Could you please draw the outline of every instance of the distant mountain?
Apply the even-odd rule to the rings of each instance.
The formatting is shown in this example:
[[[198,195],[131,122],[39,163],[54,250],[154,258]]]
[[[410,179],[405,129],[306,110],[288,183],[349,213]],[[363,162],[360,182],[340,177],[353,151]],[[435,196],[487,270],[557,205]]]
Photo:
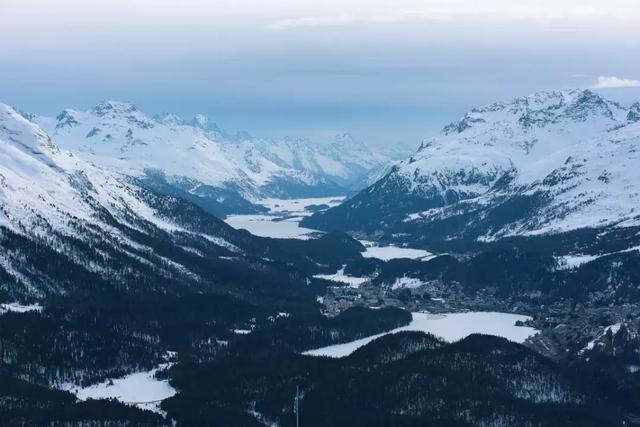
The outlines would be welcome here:
[[[640,226],[640,150],[640,103],[627,108],[586,89],[534,94],[505,103],[497,103],[474,109],[458,121],[447,125],[438,136],[427,139],[411,157],[395,165],[388,174],[340,206],[306,219],[304,224],[314,228],[351,230],[383,235],[400,240],[405,236],[415,242],[464,240],[471,241],[491,241],[512,236],[535,236],[564,233],[582,229]]]
[[[188,198],[214,214],[258,212],[260,208],[250,203],[265,197],[311,197],[343,194],[362,177],[399,156],[390,154],[379,154],[345,134],[323,143],[314,143],[309,140],[289,138],[270,140],[255,138],[246,133],[228,134],[203,115],[198,115],[188,122],[170,112],[150,117],[130,103],[108,101],[99,104],[87,111],[65,110],[55,118],[33,117],[34,121],[49,133],[55,143],[89,162],[118,171],[141,180],[157,191]]]

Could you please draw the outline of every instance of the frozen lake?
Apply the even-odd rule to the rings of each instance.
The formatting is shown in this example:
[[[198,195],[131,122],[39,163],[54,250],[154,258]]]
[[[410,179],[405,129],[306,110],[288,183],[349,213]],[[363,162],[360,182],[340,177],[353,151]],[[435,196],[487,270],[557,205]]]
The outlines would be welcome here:
[[[264,237],[281,238],[310,239],[319,231],[302,227],[299,224],[303,217],[313,214],[313,212],[306,209],[310,206],[315,205],[322,205],[335,206],[341,203],[344,197],[329,197],[325,198],[316,198],[294,199],[285,200],[283,199],[267,199],[257,202],[259,204],[269,208],[269,213],[258,215],[232,215],[227,217],[225,221],[234,228],[241,229],[245,229],[255,235]]]
[[[477,333],[499,336],[518,343],[522,343],[531,336],[536,335],[539,331],[530,327],[515,326],[516,320],[524,321],[532,319],[528,316],[508,313],[488,312],[467,312],[463,313],[431,314],[425,313],[412,313],[413,319],[409,325],[386,332],[346,343],[334,345],[308,351],[302,354],[313,356],[325,356],[338,358],[347,356],[357,349],[382,336],[403,331],[420,331],[432,334],[443,339],[448,342],[455,342],[472,334]]]
[[[366,247],[366,251],[363,253],[363,257],[376,258],[386,261],[398,258],[404,258],[428,260],[434,257],[435,255],[425,250],[399,247],[395,246],[378,246],[375,242],[361,241],[362,244]]]
[[[168,368],[170,364],[166,363],[157,368],[147,372],[140,372],[131,374],[124,377],[105,381],[88,387],[82,388],[71,385],[65,385],[60,387],[75,394],[80,400],[95,399],[115,399],[126,404],[134,405],[140,408],[160,413],[159,404],[162,400],[166,399],[175,395],[177,391],[165,380],[160,380],[155,377],[155,373],[160,369]]]
[[[336,197],[291,199],[266,199],[256,202],[269,209],[268,213],[257,215],[230,215],[224,221],[236,229],[244,229],[255,235],[263,237],[280,238],[311,239],[322,233],[317,230],[301,227],[299,222],[305,217],[314,213],[309,207],[315,205],[326,205],[330,207],[337,206],[345,199],[341,195]],[[397,258],[406,258],[427,260],[437,256],[425,250],[399,247],[395,246],[379,246],[374,242],[360,241],[367,248],[362,257],[377,258],[386,261]],[[351,279],[345,280],[342,276],[343,282],[352,283]],[[339,272],[333,276],[340,276]]]

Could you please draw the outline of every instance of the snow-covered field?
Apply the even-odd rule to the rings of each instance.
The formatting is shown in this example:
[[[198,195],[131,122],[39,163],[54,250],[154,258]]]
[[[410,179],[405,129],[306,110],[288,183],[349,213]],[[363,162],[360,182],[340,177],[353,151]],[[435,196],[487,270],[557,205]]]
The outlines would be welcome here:
[[[359,348],[384,335],[404,331],[420,331],[433,334],[449,342],[454,342],[464,338],[474,333],[479,333],[504,337],[514,342],[521,343],[539,332],[535,328],[515,326],[517,320],[524,321],[531,319],[527,316],[508,313],[488,312],[468,312],[464,313],[430,314],[426,313],[412,313],[413,320],[409,325],[394,329],[388,332],[367,337],[347,343],[339,344],[308,351],[302,354],[313,356],[325,356],[338,358],[347,356]]]
[[[405,288],[411,289],[420,287],[425,284],[420,279],[403,276],[404,277],[396,278],[395,282],[392,284],[391,289],[394,290],[398,289]]]
[[[564,256],[556,257],[556,261],[558,262],[557,270],[568,270],[577,268],[600,257],[601,256],[595,255],[568,255]]]
[[[23,313],[33,311],[38,311],[38,312],[42,311],[42,306],[38,304],[23,305],[23,304],[16,302],[11,303],[6,303],[0,304],[0,315],[8,312],[12,312]]]
[[[636,246],[618,251],[606,253],[602,253],[597,255],[581,254],[573,254],[569,255],[559,256],[555,258],[558,264],[556,268],[559,270],[568,270],[577,268],[585,264],[600,258],[611,255],[630,252],[635,251],[640,251],[640,246]]]
[[[314,234],[319,231],[302,227],[299,224],[303,217],[314,213],[306,209],[306,208],[312,205],[321,205],[325,204],[331,207],[341,203],[344,197],[329,197],[325,198],[286,199],[267,199],[256,202],[270,209],[268,213],[261,215],[232,215],[227,217],[225,221],[234,228],[247,230],[254,235],[265,237],[282,238],[309,239]]]
[[[319,274],[314,276],[314,277],[322,279],[335,281],[348,284],[351,288],[357,288],[364,283],[372,279],[368,277],[359,277],[349,276],[344,273],[344,267],[334,274]]]
[[[121,378],[110,380],[84,388],[79,388],[73,385],[63,385],[62,388],[75,394],[80,400],[95,399],[115,399],[123,403],[134,405],[140,408],[160,413],[159,404],[162,400],[166,399],[175,395],[177,391],[165,380],[160,380],[155,377],[155,373],[159,370],[167,368],[170,364],[167,363],[159,366],[151,371],[134,373]]]

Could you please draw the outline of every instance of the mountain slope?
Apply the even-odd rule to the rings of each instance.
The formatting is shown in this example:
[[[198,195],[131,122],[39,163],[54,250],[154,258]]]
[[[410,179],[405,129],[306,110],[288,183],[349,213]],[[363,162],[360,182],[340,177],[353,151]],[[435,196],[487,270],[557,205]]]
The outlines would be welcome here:
[[[299,387],[302,397],[300,404],[300,420],[311,426],[519,426],[612,426],[621,424],[621,416],[596,388],[577,383],[567,371],[522,346],[497,337],[473,335],[453,344],[446,344],[431,336],[419,333],[400,333],[385,336],[361,348],[349,357],[341,359],[307,357],[293,354],[259,355],[221,360],[198,366],[177,366],[172,374],[173,383],[181,392],[163,402],[162,407],[182,425],[198,426],[214,418],[226,425],[254,425],[275,424],[287,426],[295,425],[295,415],[292,411],[291,391]]]
[[[637,117],[638,104],[627,109],[590,91],[573,90],[535,94],[506,103],[497,103],[472,110],[459,121],[446,126],[440,134],[424,141],[415,155],[395,166],[389,174],[340,206],[306,219],[304,224],[311,227],[385,233],[413,233],[432,240],[468,239],[485,241],[506,237],[561,233],[584,228],[615,226],[622,227],[640,225],[640,172],[634,165],[639,164],[640,124]]]

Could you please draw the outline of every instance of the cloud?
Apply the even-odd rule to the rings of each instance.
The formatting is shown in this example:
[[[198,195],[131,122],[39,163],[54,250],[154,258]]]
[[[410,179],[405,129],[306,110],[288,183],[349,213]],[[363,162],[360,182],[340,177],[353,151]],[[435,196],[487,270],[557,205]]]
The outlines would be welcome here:
[[[315,17],[310,17],[286,19],[280,20],[268,26],[267,28],[275,30],[282,30],[300,27],[325,27],[342,26],[356,23],[359,20],[349,15],[339,15],[337,16]]]
[[[362,0],[324,0],[329,6],[322,9],[310,9],[308,14],[275,21],[266,27],[273,30],[281,30],[305,27],[333,27],[360,24],[374,24],[416,22],[458,22],[462,20],[482,22],[495,21],[505,21],[509,22],[530,21],[546,22],[552,21],[565,23],[569,21],[579,22],[628,21],[637,17],[640,12],[640,3],[636,0],[608,0],[607,4],[599,0],[565,0],[561,2],[554,0],[474,0],[473,5],[467,0],[404,0],[396,2],[380,0],[368,0],[373,4],[367,5]],[[341,12],[333,14],[332,10]]]
[[[597,82],[593,86],[594,89],[623,88],[628,87],[640,87],[640,80],[631,79],[612,76],[599,76]]]

